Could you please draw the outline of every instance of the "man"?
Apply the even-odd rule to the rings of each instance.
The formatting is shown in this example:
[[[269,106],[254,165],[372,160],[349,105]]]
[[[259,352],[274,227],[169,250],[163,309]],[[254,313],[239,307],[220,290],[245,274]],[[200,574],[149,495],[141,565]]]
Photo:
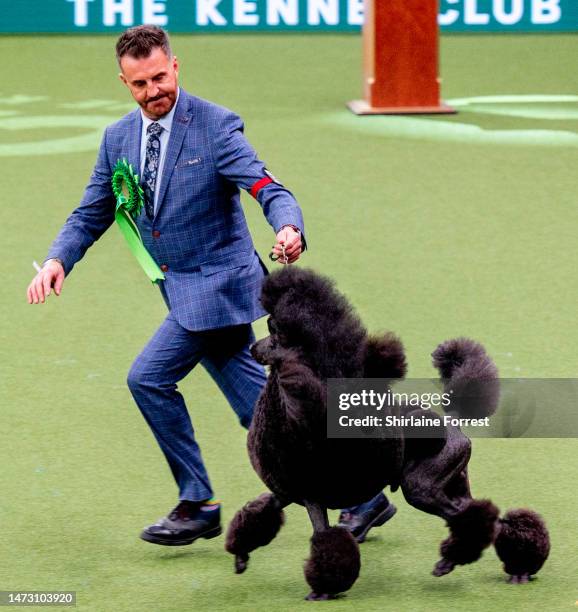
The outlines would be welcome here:
[[[28,288],[28,303],[43,303],[53,289],[59,296],[66,275],[114,221],[115,202],[111,187],[112,171],[118,160],[125,158],[140,172],[146,208],[136,220],[145,246],[166,276],[158,285],[170,313],[130,368],[127,385],[167,460],[179,489],[179,503],[168,515],[142,531],[141,538],[149,542],[166,545],[187,545],[199,538],[211,538],[221,534],[220,513],[182,395],[176,386],[200,361],[226,397],[244,427],[249,427],[255,403],[266,379],[265,370],[252,359],[248,349],[254,338],[250,323],[265,314],[258,300],[265,267],[256,253],[240,203],[240,189],[245,189],[257,200],[277,237],[272,253],[287,265],[296,261],[305,247],[302,213],[292,194],[269,173],[243,135],[243,122],[233,112],[188,94],[178,86],[179,64],[164,30],[154,26],[138,26],[123,33],[115,45],[121,78],[140,107],[106,129],[92,176],[79,206],[71,214],[50,249],[43,266]]]

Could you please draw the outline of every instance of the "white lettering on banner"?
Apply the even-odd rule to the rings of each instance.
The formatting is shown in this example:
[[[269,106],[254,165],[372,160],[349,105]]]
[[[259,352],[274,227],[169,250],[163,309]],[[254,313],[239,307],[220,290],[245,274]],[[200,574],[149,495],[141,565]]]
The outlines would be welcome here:
[[[94,0],[66,0],[74,3],[74,25],[80,27],[84,27],[88,25],[88,2],[92,2]]]
[[[309,0],[307,4],[307,23],[310,25],[320,25],[322,19],[328,25],[337,25],[339,22],[339,9],[338,0]]]
[[[259,17],[256,13],[257,6],[256,2],[252,2],[247,0],[234,0],[233,4],[234,12],[233,20],[235,25],[244,26],[250,26],[257,25],[259,21]]]
[[[104,0],[103,5],[103,24],[106,26],[113,26],[117,25],[116,20],[116,16],[118,13],[121,17],[120,22],[122,26],[130,26],[134,24],[133,0]]]
[[[267,3],[267,11],[266,20],[268,25],[279,25],[282,19],[286,25],[297,25],[299,20],[298,7],[298,0],[269,0]]]
[[[515,25],[523,19],[525,7],[531,11],[531,20],[533,24],[551,24],[559,22],[563,14],[560,7],[560,0],[491,0],[491,14],[479,11],[479,0],[445,0],[445,5],[462,5],[463,11],[463,21],[464,25],[480,26],[489,25],[492,16],[499,23],[503,25]],[[458,22],[460,15],[460,9],[449,8],[438,15],[438,25],[443,26],[449,26]]]
[[[464,23],[470,25],[485,25],[489,23],[490,19],[489,14],[485,13],[478,13],[477,0],[464,0]]]
[[[197,25],[204,26],[211,24],[223,26],[227,25],[227,21],[217,9],[217,5],[220,4],[221,0],[197,0],[196,6],[197,18]]]
[[[498,22],[504,25],[512,25],[519,22],[522,18],[524,11],[524,0],[494,0],[494,16]],[[511,10],[506,13],[506,2],[511,5]]]
[[[159,26],[166,26],[168,22],[168,18],[166,14],[164,14],[166,9],[165,0],[143,0],[142,12],[143,16],[142,20],[144,24],[156,25]]]
[[[364,19],[364,4],[363,0],[348,0],[348,25],[363,25]]]
[[[363,0],[349,0],[347,4],[347,23],[350,25],[363,25]]]
[[[441,26],[446,26],[450,25],[454,23],[458,20],[460,14],[458,10],[453,9],[449,9],[444,13],[438,13],[438,24]],[[447,4],[458,4],[459,0],[447,0]]]
[[[364,21],[364,0],[180,0],[196,6],[191,26],[225,26],[254,27],[263,22],[270,26],[362,26]],[[563,18],[560,0],[443,0],[440,5],[437,21],[440,26],[461,29],[484,29],[489,25],[495,29],[501,26],[516,26],[521,23],[545,26],[558,23]],[[135,10],[138,17],[142,16],[142,23],[163,26],[170,25],[166,7],[175,0],[87,0],[59,0],[74,5],[74,26],[81,28],[94,24],[95,12],[99,12],[102,2],[102,24],[107,27],[130,26],[135,25]],[[300,18],[300,7],[306,10],[305,23]],[[233,12],[230,20],[223,15],[223,10]]]
[[[550,24],[558,22],[561,17],[561,9],[559,5],[560,0],[534,0],[532,7],[532,22],[536,24]]]

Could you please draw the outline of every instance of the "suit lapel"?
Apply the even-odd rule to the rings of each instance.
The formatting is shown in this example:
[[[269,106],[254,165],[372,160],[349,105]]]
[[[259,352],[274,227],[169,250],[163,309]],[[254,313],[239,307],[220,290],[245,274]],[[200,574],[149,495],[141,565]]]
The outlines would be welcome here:
[[[128,157],[127,161],[131,164],[135,174],[139,175],[139,181],[140,179],[140,146],[142,127],[142,122],[140,110],[137,109],[133,114],[131,127],[128,131]]]
[[[191,119],[191,111],[188,97],[181,88],[177,106],[173,120],[168,142],[166,155],[163,168],[159,193],[158,198],[156,216],[159,212],[163,204],[169,182],[171,178],[175,165],[182,147],[185,134]]]

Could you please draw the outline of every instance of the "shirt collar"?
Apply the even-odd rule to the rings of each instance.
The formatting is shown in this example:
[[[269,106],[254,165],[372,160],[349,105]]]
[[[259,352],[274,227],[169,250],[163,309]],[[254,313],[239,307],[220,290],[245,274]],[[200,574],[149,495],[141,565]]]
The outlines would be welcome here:
[[[161,126],[165,130],[170,133],[173,121],[173,119],[177,106],[180,94],[180,88],[178,88],[177,93],[177,97],[171,111],[164,116],[157,120],[156,120]],[[149,125],[156,121],[148,118],[141,109],[141,116],[143,124],[143,128],[145,132]]]

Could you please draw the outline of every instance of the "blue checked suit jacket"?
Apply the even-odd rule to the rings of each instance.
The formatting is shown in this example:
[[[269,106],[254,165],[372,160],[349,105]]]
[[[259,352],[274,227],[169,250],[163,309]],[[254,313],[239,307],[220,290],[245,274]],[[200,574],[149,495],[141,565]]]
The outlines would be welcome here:
[[[251,322],[265,314],[259,302],[262,280],[267,271],[255,250],[240,202],[240,189],[250,190],[253,185],[266,176],[265,166],[243,135],[243,121],[229,110],[191,95],[181,89],[168,143],[155,216],[152,222],[143,211],[137,221],[145,246],[158,264],[166,267],[165,280],[158,282],[165,301],[180,325],[191,330],[203,330]],[[141,113],[137,109],[105,130],[96,164],[80,205],[72,212],[50,249],[47,258],[61,258],[66,275],[114,221],[115,200],[111,188],[111,175],[117,160],[125,157],[135,169],[140,169]],[[276,233],[285,225],[293,225],[304,231],[301,209],[292,194],[276,181],[260,188],[256,197],[269,223]]]

